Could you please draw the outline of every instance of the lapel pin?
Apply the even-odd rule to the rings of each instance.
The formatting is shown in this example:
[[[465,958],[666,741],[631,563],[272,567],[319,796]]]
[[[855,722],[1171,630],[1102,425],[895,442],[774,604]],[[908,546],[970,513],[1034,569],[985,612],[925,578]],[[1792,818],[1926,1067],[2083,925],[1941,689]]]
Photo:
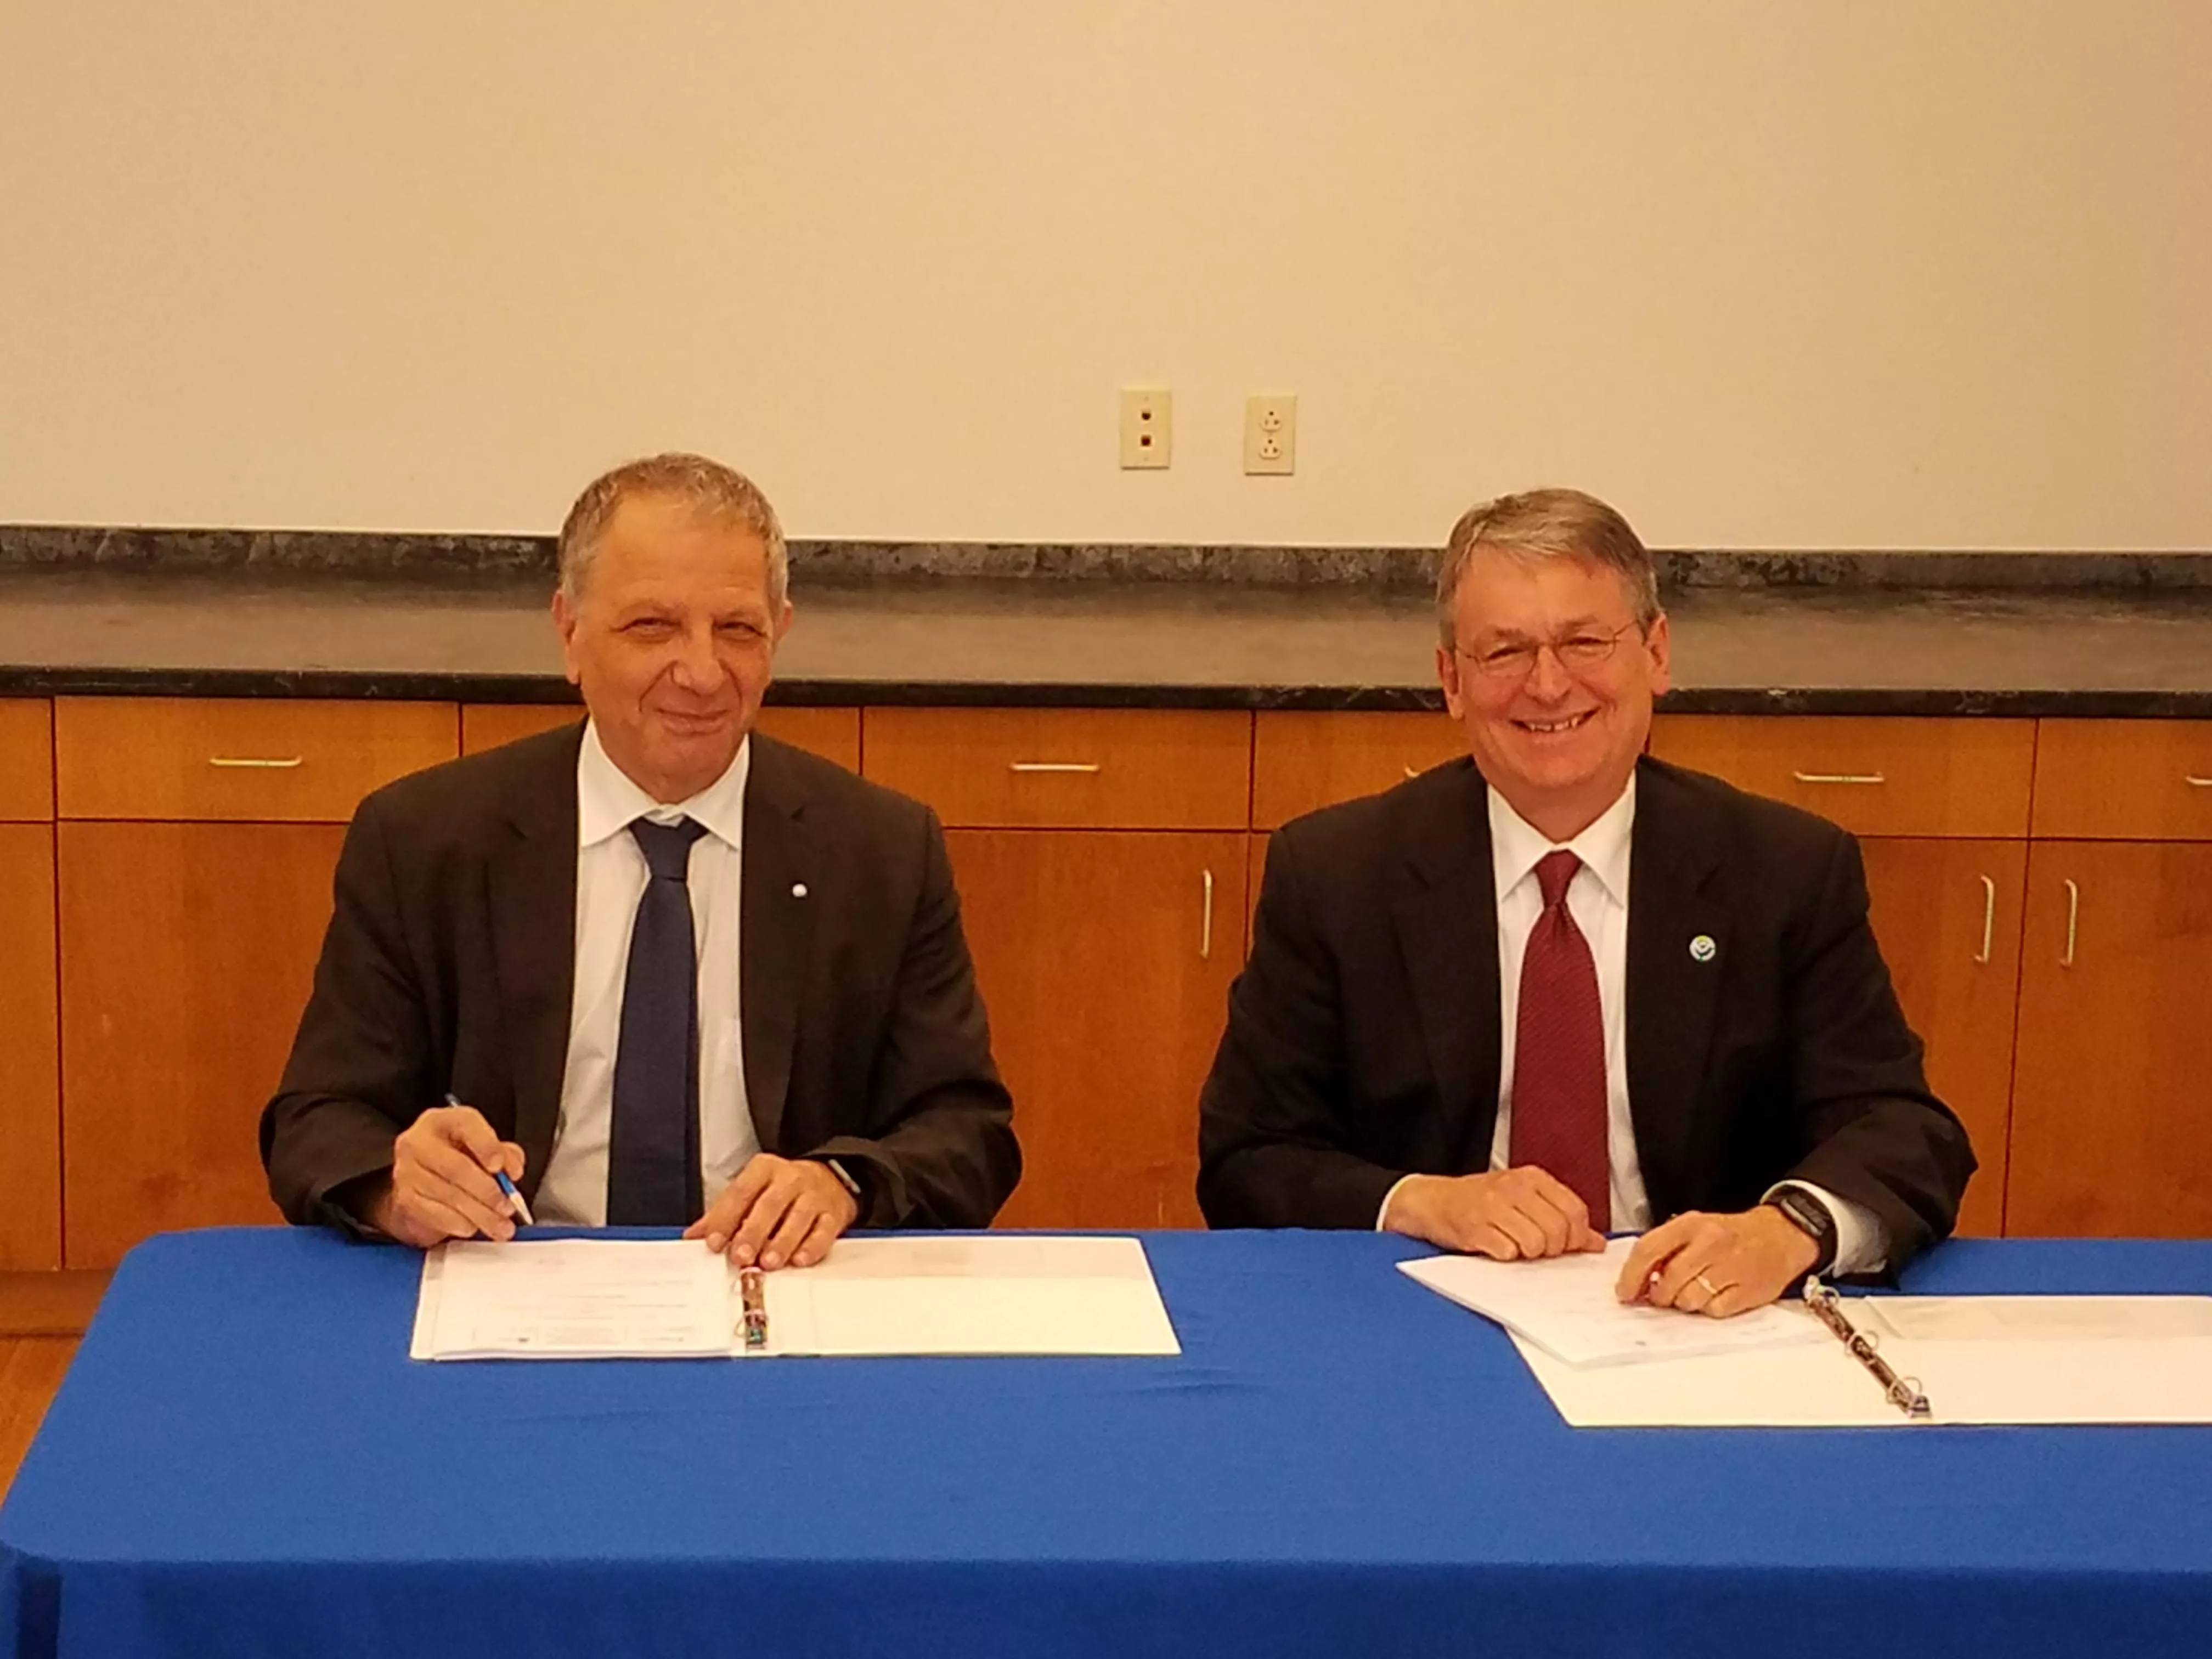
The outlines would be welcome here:
[[[1712,961],[1718,951],[1716,941],[1708,934],[1700,933],[1693,937],[1689,945],[1689,953],[1692,959],[1702,963]]]
[[[790,890],[793,897],[804,900],[808,895],[808,889],[803,882],[793,884]]]

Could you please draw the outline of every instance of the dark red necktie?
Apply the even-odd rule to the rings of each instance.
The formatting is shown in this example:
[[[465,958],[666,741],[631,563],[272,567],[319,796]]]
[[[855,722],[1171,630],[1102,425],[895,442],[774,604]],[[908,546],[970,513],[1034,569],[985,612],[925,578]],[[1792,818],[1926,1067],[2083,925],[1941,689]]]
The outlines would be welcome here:
[[[1565,896],[1582,861],[1564,848],[1546,855],[1535,868],[1544,908],[1529,936],[1522,962],[1517,1013],[1510,1139],[1510,1164],[1539,1165],[1578,1194],[1589,1207],[1590,1226],[1602,1234],[1610,1227],[1607,1098],[1602,1015],[1592,951],[1568,908]]]

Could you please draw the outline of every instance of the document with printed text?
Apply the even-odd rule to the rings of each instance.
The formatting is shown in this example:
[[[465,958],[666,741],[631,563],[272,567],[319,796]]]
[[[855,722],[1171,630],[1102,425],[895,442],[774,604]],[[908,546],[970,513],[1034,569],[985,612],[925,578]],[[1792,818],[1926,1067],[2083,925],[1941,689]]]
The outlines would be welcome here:
[[[769,1340],[762,1349],[745,1347],[735,1269],[694,1240],[578,1239],[447,1243],[426,1255],[410,1353],[417,1360],[903,1355],[1176,1355],[1181,1351],[1140,1241],[1129,1237],[910,1235],[838,1241],[822,1264],[764,1274]]]

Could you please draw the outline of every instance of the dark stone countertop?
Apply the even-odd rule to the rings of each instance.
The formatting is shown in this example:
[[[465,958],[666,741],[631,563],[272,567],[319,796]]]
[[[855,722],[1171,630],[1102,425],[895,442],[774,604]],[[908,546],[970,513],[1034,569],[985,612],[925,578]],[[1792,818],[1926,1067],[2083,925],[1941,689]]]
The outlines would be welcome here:
[[[1437,707],[1429,603],[1416,592],[1138,580],[966,580],[911,576],[859,584],[808,584],[802,570],[794,584],[800,621],[782,650],[772,701],[798,704],[940,704],[1382,709]],[[2212,587],[1916,588],[1894,586],[1740,586],[1692,583],[1670,592],[1676,684],[1662,707],[1684,712],[2212,717]],[[183,573],[47,566],[0,569],[0,693],[309,696],[523,701],[566,698],[542,577],[479,574],[434,580],[229,571]]]

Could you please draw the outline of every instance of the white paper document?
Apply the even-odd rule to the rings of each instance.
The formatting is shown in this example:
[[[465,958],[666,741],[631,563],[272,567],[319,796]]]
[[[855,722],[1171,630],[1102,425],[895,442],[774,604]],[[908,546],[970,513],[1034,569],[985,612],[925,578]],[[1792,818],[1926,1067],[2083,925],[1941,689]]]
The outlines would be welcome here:
[[[769,1339],[764,1350],[744,1347],[735,1270],[695,1240],[569,1240],[447,1243],[426,1255],[410,1354],[416,1359],[759,1357],[810,1355],[1177,1355],[1179,1346],[1139,1241],[1133,1238],[910,1236],[840,1240],[821,1264],[764,1275]]]
[[[1613,1239],[1603,1253],[1580,1254],[1524,1262],[1501,1262],[1474,1256],[1439,1255],[1398,1263],[1401,1271],[1433,1291],[1506,1327],[1510,1332],[1571,1364],[1587,1366],[1647,1361],[1655,1358],[1725,1353],[1833,1339],[1803,1310],[1776,1307],[1760,1310],[1724,1321],[1687,1318],[1674,1310],[1618,1302],[1614,1288],[1634,1239]]]
[[[1569,1260],[1504,1264],[1453,1256],[1400,1263],[1408,1276],[1500,1322],[1563,1418],[1575,1427],[1733,1427],[1905,1426],[1909,1422],[1874,1376],[1812,1313],[1795,1303],[1721,1322],[1650,1308],[1619,1309],[1601,1257],[1588,1255],[1578,1271],[1554,1272]],[[1856,1328],[1876,1339],[1882,1360],[1920,1387],[1937,1425],[2212,1423],[2212,1296],[1846,1297],[1839,1305]],[[1639,1334],[1654,1320],[1671,1321],[1680,1336]],[[1730,1329],[1759,1320],[1739,1341]]]

